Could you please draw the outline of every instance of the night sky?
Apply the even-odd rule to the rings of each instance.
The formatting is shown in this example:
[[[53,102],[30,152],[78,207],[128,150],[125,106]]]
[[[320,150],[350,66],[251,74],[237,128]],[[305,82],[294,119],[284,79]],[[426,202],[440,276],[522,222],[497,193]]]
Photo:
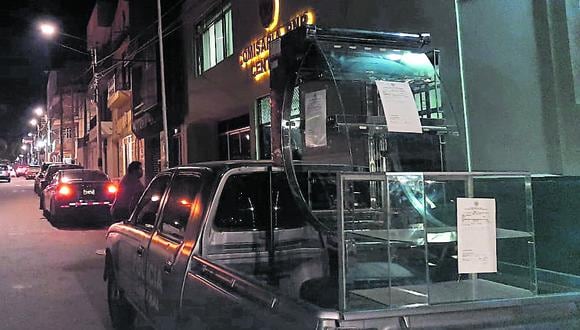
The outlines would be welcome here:
[[[86,33],[86,25],[96,0],[18,0],[16,1],[2,1],[0,13],[0,152],[0,159],[14,159],[14,154],[18,152],[21,137],[33,129],[27,124],[32,116],[32,110],[36,105],[46,105],[46,89],[47,71],[60,65],[65,58],[79,58],[74,53],[40,37],[35,24],[40,20],[48,18],[59,23],[63,31],[70,34],[84,37]],[[83,44],[62,36],[57,42],[80,49],[86,48]]]

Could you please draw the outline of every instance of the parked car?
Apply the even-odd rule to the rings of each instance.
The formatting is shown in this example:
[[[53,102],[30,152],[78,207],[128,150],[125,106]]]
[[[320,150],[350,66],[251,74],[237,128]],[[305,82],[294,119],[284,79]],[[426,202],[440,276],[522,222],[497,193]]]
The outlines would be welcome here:
[[[16,172],[13,166],[9,165],[8,166],[11,178],[12,177],[16,177],[16,175],[17,177]]]
[[[40,171],[35,178],[34,187],[34,192],[39,196],[40,196],[41,190],[41,181],[43,180],[47,170],[50,165],[57,164],[62,164],[60,163],[54,163],[46,162],[41,165],[40,170]]]
[[[58,163],[59,164],[50,164],[42,178],[39,181],[39,196],[42,196],[42,192],[48,185],[53,179],[53,176],[61,170],[70,169],[82,169],[83,167],[79,165]]]
[[[26,180],[33,180],[37,176],[40,171],[41,167],[37,165],[30,165],[27,169],[25,176]]]
[[[86,222],[110,222],[109,207],[114,200],[117,190],[117,186],[111,182],[106,174],[98,170],[76,169],[66,169],[60,170],[53,176],[51,181],[48,186],[44,189],[40,198],[40,207],[47,218],[56,224],[68,219],[74,220],[77,223],[81,221]]]
[[[10,182],[11,180],[10,171],[8,165],[0,165],[0,180],[7,181],[5,182]]]
[[[18,177],[25,176],[29,166],[28,165],[20,164],[16,166],[15,171],[16,177]]]

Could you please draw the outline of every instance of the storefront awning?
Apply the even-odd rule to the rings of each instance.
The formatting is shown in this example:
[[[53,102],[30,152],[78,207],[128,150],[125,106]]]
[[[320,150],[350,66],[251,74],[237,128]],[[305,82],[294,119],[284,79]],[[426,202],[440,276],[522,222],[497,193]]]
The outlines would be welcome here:
[[[112,122],[106,121],[108,122],[101,122],[101,136],[104,138],[111,136],[112,132]],[[96,127],[95,127],[90,130],[89,135],[89,141],[96,141],[97,134],[97,130]]]
[[[143,138],[147,136],[154,135],[158,135],[163,129],[161,111],[160,107],[157,105],[146,110],[137,112],[133,114],[132,123],[132,129],[134,134],[139,138]]]

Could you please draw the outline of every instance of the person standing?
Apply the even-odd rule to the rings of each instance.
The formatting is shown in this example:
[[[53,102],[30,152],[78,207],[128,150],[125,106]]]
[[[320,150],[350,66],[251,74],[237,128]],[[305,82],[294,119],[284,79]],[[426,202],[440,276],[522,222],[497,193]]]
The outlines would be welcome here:
[[[115,200],[112,205],[110,210],[113,220],[128,219],[137,203],[144,190],[144,186],[141,180],[143,173],[142,163],[138,161],[132,161],[127,168],[127,172],[120,181],[118,191]]]

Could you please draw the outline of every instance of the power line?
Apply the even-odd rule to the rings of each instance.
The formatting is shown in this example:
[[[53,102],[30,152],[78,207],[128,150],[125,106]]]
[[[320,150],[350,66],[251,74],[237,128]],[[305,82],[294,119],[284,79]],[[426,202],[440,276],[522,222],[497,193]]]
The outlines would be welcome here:
[[[158,19],[155,19],[151,24],[146,27],[138,34],[132,38],[129,42],[129,48],[134,45],[130,44],[133,42],[138,42],[140,38],[148,32],[148,29],[155,28],[157,24]],[[186,0],[180,0],[180,1],[176,3],[162,14],[162,18],[166,17],[168,15],[179,6],[183,4]],[[97,60],[97,65],[101,64],[101,63],[109,58],[115,54],[116,50],[115,50],[98,61]],[[169,23],[172,24],[177,21],[172,21],[174,22]],[[193,5],[190,5],[189,9]],[[169,28],[169,24],[168,26],[167,28]]]

